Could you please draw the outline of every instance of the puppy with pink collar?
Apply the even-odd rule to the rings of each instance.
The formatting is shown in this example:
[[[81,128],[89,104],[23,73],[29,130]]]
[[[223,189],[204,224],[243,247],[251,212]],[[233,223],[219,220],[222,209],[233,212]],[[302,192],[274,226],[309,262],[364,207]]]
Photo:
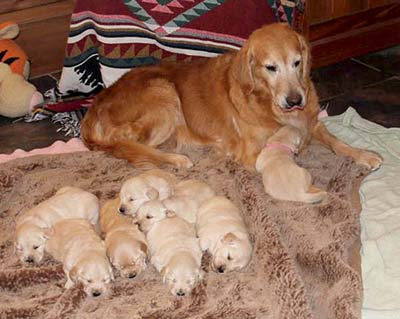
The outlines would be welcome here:
[[[273,136],[269,138],[266,147],[260,153],[256,162],[256,170],[262,174],[264,188],[267,194],[277,199],[282,200],[296,201],[308,203],[313,203],[320,202],[327,196],[326,192],[312,185],[312,178],[309,172],[305,169],[298,166],[294,160],[294,156],[297,152],[301,141],[301,134],[300,130],[292,126],[284,126],[277,131]]]

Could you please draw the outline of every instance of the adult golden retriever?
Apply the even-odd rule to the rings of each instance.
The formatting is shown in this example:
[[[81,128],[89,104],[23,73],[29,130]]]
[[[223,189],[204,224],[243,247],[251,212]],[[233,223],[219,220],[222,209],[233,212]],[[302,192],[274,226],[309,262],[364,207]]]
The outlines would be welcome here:
[[[315,89],[310,77],[310,50],[304,38],[284,24],[271,24],[256,30],[245,44],[240,51],[221,55],[215,58],[198,60],[185,63],[162,63],[158,65],[137,68],[127,73],[112,86],[102,91],[88,112],[82,123],[82,137],[88,148],[108,151],[118,158],[124,158],[138,166],[166,163],[189,168],[192,164],[189,158],[180,154],[163,152],[155,148],[171,137],[175,136],[179,145],[186,143],[208,144],[217,147],[225,154],[232,156],[238,161],[253,168],[257,157],[269,137],[281,126],[290,125],[297,127],[302,133],[301,147],[307,145],[312,136],[335,152],[352,157],[359,163],[365,165],[371,169],[377,169],[382,162],[381,157],[375,153],[353,148],[340,141],[328,132],[323,124],[318,121],[319,104]]]

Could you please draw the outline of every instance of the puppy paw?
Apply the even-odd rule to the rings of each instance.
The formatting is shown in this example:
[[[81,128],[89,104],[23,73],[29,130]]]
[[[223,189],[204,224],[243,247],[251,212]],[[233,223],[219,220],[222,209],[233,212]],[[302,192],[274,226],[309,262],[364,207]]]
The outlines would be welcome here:
[[[383,162],[383,158],[378,154],[374,152],[370,151],[362,151],[360,154],[359,158],[357,159],[357,163],[365,166],[369,169],[373,171],[379,169]]]
[[[172,155],[171,156],[171,161],[176,167],[181,168],[191,168],[193,165],[192,161],[187,157],[188,156],[178,154],[174,154]]]

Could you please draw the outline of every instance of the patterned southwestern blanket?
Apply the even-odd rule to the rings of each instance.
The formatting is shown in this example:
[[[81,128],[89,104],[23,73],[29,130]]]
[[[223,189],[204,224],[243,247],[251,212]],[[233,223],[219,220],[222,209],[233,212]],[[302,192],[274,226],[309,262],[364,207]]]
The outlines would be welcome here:
[[[253,31],[265,24],[281,21],[290,23],[295,29],[300,30],[302,25],[302,14],[304,7],[302,0],[110,0],[106,1],[90,0],[77,0],[72,16],[64,66],[58,88],[46,93],[53,103],[85,95],[93,95],[111,84],[133,67],[154,63],[160,60],[174,61],[179,60],[189,60],[201,57],[212,57],[231,50],[238,50]],[[55,112],[70,112],[80,107],[79,103],[73,108],[49,104],[36,110],[33,119],[39,119]],[[73,124],[74,119],[71,119],[72,128],[65,128],[72,135],[77,135],[79,131]],[[69,114],[61,116],[63,120],[70,118]],[[81,115],[74,114],[75,119]]]
[[[352,319],[361,319],[362,280],[360,275],[359,244],[360,228],[359,221],[360,205],[358,193],[359,184],[367,172],[347,158],[338,157],[324,147],[312,145],[298,157],[299,164],[309,169],[317,185],[327,190],[329,195],[325,202],[315,205],[275,200],[265,194],[260,175],[249,171],[231,160],[215,158],[207,149],[186,151],[196,164],[191,169],[169,170],[180,178],[197,178],[209,184],[218,194],[228,196],[241,209],[254,245],[254,254],[248,267],[241,271],[222,275],[210,271],[208,256],[203,259],[203,267],[206,272],[204,279],[191,296],[180,298],[172,296],[153,267],[149,266],[144,273],[132,280],[117,278],[113,284],[109,295],[100,299],[86,298],[80,289],[67,290],[63,288],[65,277],[59,264],[47,256],[41,267],[24,267],[18,262],[13,249],[16,216],[54,194],[56,190],[65,185],[72,185],[84,188],[96,194],[102,202],[116,195],[125,179],[140,172],[124,160],[119,160],[99,152],[84,152],[71,154],[36,156],[11,161],[0,165],[0,298],[0,318],[59,319],[102,319],[106,318],[131,319]]]

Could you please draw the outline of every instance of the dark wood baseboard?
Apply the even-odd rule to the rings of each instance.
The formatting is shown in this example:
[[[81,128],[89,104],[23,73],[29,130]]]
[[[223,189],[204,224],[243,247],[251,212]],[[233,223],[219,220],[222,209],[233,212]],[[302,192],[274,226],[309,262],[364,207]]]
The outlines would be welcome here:
[[[312,48],[313,62],[313,67],[317,67],[329,64],[389,47],[400,44],[400,4],[394,4],[369,10],[353,15],[347,16],[310,26],[309,39]]]

